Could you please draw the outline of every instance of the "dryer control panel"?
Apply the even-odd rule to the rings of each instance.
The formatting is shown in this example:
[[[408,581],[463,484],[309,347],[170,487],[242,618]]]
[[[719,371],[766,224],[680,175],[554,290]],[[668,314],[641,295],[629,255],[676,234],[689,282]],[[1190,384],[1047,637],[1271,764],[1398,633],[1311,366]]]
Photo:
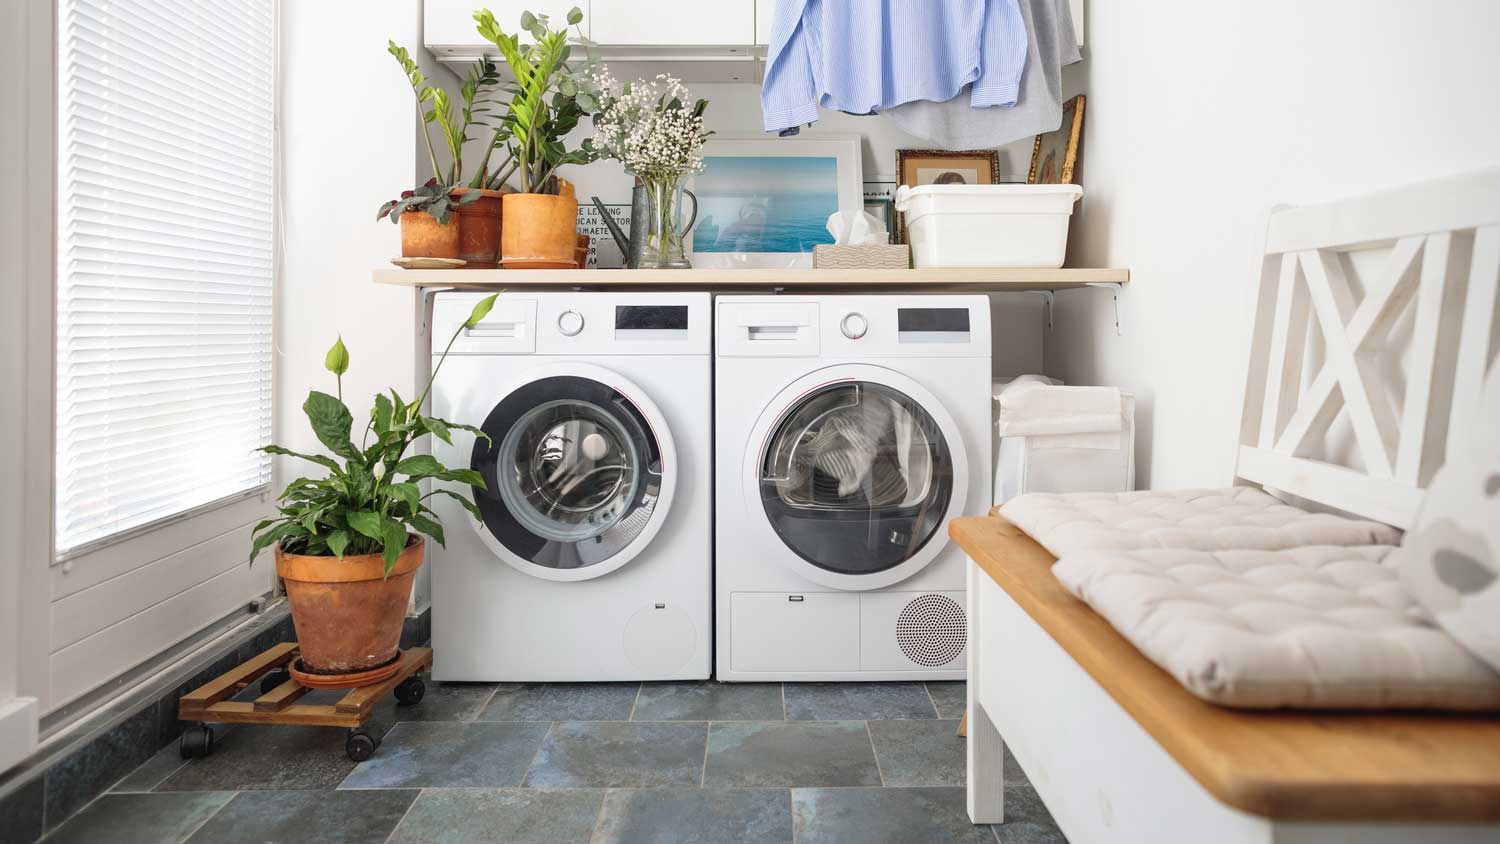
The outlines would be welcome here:
[[[908,357],[987,357],[991,356],[989,299],[983,295],[829,296],[720,297],[717,303],[717,351],[722,357],[830,357],[845,358]]]

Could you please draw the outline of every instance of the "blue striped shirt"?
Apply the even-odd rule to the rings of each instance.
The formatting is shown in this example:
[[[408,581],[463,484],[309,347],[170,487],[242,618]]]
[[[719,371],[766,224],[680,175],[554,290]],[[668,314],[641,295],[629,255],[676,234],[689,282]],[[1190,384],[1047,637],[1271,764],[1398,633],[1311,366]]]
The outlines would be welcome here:
[[[856,114],[868,114],[914,100],[948,101],[970,82],[972,107],[1014,106],[1027,53],[1027,37],[1017,0],[777,0],[761,97],[765,130],[778,131],[817,120],[819,107]]]

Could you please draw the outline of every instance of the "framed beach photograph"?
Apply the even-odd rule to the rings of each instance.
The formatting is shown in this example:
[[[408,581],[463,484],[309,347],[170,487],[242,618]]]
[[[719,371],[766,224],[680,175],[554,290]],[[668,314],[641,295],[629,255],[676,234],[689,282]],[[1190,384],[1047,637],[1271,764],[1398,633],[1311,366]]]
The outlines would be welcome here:
[[[1085,96],[1079,95],[1063,103],[1061,125],[1057,130],[1036,136],[1027,180],[1028,184],[1054,184],[1075,183],[1083,120]]]
[[[811,267],[813,246],[834,243],[826,228],[827,218],[835,212],[857,212],[863,209],[860,149],[858,136],[791,137],[724,137],[711,136],[704,146],[704,169],[688,183],[699,203],[697,223],[690,233],[690,261],[694,267],[763,268]]]
[[[951,151],[935,150],[912,150],[902,149],[897,151],[897,179],[900,185],[912,187],[937,184],[996,184],[999,180],[999,168],[998,153],[994,150]],[[895,243],[907,243],[903,214],[897,213],[893,232]]]

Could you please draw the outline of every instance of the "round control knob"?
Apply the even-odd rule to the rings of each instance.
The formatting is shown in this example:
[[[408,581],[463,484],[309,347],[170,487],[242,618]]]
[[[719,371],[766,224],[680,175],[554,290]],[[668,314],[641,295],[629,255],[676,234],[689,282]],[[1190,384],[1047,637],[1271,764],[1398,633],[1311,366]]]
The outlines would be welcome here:
[[[844,337],[851,339],[860,339],[866,334],[868,327],[867,319],[861,314],[856,312],[845,315],[841,320],[840,327]]]
[[[574,336],[580,333],[584,325],[584,318],[579,312],[572,310],[568,310],[560,314],[557,321],[559,331],[566,336]]]

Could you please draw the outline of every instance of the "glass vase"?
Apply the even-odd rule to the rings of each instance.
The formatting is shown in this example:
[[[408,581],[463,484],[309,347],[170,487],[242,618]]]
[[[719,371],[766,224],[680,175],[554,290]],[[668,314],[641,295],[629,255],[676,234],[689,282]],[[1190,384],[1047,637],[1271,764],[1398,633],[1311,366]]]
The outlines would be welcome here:
[[[681,176],[673,178],[643,179],[650,201],[650,212],[644,222],[647,226],[645,243],[639,264],[639,268],[688,269],[691,265],[686,256],[684,245],[685,228],[682,224],[683,187]]]

